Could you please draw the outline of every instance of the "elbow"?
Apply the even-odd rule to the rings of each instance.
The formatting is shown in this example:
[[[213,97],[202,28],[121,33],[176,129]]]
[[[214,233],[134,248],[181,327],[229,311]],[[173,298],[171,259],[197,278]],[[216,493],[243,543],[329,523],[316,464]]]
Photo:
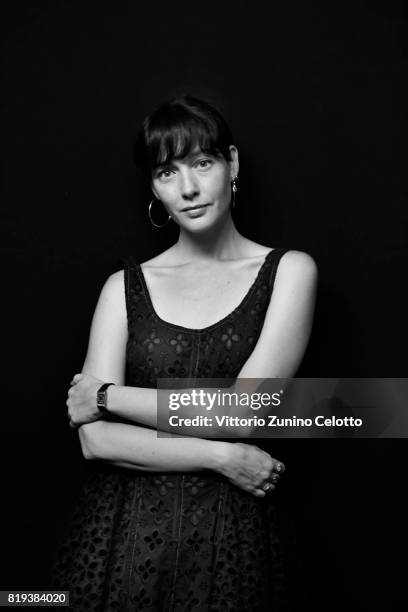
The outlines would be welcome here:
[[[100,431],[99,422],[95,422],[91,423],[88,423],[81,426],[78,431],[83,457],[87,460],[94,460],[101,459],[100,444],[98,444],[98,440],[100,436]]]

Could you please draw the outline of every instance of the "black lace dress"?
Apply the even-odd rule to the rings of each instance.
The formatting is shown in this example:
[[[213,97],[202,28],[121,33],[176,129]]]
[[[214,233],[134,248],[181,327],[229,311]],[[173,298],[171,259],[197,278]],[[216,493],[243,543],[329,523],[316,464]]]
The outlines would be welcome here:
[[[217,474],[211,472],[189,473],[154,473],[114,468],[96,464],[84,488],[66,541],[59,551],[54,572],[53,587],[70,590],[72,610],[101,612],[122,611],[230,611],[281,610],[284,606],[284,579],[276,525],[273,495],[258,499],[242,491]],[[285,250],[276,249],[268,253],[253,284],[239,306],[222,320],[204,329],[195,330],[164,322],[154,311],[141,268],[132,257],[125,260],[125,282],[129,335],[127,350],[127,385],[155,388],[157,378],[235,378],[253,350],[262,328],[272,289],[278,263]]]

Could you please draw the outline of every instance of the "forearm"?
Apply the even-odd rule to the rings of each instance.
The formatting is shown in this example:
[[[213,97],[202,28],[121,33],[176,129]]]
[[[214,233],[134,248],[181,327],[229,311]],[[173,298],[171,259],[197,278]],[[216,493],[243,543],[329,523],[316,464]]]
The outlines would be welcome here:
[[[109,387],[107,392],[108,400],[108,409],[110,414],[130,421],[136,422],[141,425],[157,428],[157,389],[127,386],[114,385]]]
[[[256,409],[251,409],[245,397],[259,396],[258,389],[263,381],[259,379],[237,379],[231,387],[219,389],[214,388],[192,389],[188,388],[176,391],[124,386],[111,386],[108,390],[108,408],[111,415],[164,431],[175,432],[181,435],[205,438],[247,438],[257,433],[257,427],[253,425],[254,416],[266,418],[272,408],[280,403],[279,392],[272,396],[271,392],[286,386],[284,380],[277,381],[270,393],[263,393],[272,404],[260,405],[259,400]],[[180,395],[187,396],[187,405],[180,401]],[[246,421],[249,425],[240,425]],[[241,404],[239,398],[244,400]]]
[[[156,431],[141,427],[119,423],[98,421],[81,426],[79,432],[83,453],[86,458],[103,460],[119,465],[145,471],[198,471],[208,469],[221,472],[225,459],[226,443],[195,438],[158,438]]]
[[[221,426],[209,426],[202,422],[193,426],[183,425],[183,419],[199,416],[208,420],[210,415],[205,406],[182,406],[176,411],[171,411],[166,403],[166,392],[155,389],[115,385],[108,388],[108,410],[113,417],[117,416],[126,420],[157,429],[178,434],[182,436],[205,438],[218,438],[228,436],[231,432],[227,433]],[[169,428],[169,421],[170,417],[177,418],[177,427]],[[183,389],[184,393],[192,390]],[[161,400],[159,403],[159,394],[161,394]]]

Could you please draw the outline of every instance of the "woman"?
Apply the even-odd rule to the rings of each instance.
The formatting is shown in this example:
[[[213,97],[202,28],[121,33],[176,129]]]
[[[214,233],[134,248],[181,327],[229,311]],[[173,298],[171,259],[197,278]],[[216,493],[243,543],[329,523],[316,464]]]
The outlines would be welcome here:
[[[293,376],[303,356],[311,329],[316,281],[316,266],[306,253],[264,247],[238,233],[232,217],[239,166],[238,153],[223,117],[207,103],[187,96],[164,104],[145,119],[137,148],[138,163],[147,171],[154,197],[148,211],[153,224],[158,226],[156,206],[163,205],[169,219],[179,225],[179,238],[171,248],[141,265],[131,257],[125,261],[124,270],[110,276],[101,293],[93,320],[88,351],[82,372],[73,377],[67,403],[71,427],[78,427],[84,458],[100,461],[85,488],[69,540],[61,551],[56,567],[59,588],[69,589],[74,610],[246,610],[281,609],[283,580],[274,515],[273,491],[285,466],[253,444],[194,438],[157,438],[156,391],[157,378],[265,378]]]

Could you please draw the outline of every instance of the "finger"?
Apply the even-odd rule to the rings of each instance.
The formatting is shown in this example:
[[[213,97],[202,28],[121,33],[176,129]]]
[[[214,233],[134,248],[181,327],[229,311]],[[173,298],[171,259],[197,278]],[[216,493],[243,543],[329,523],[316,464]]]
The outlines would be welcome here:
[[[270,481],[275,484],[279,481],[280,477],[280,475],[276,473],[273,473],[270,477]]]
[[[257,480],[255,484],[261,484],[269,479],[269,477],[272,471],[271,467],[270,469],[266,469],[261,471],[257,476]]]
[[[274,471],[280,474],[282,474],[285,470],[285,465],[281,462],[278,461],[274,464],[273,469]]]
[[[266,494],[268,494],[273,491],[274,491],[276,487],[272,482],[268,480],[269,481],[264,482],[261,488]]]
[[[261,489],[256,489],[253,491],[253,495],[256,497],[257,497],[261,498],[266,496],[266,493]]]

